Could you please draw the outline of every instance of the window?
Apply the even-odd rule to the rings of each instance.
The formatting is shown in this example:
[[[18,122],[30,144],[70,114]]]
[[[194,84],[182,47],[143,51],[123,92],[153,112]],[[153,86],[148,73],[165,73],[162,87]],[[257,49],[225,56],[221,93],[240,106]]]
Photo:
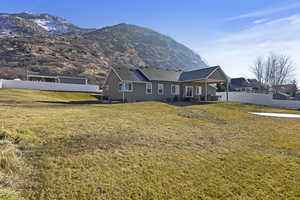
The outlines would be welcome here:
[[[163,95],[164,91],[164,85],[162,84],[158,84],[158,93],[159,95]]]
[[[196,95],[202,95],[202,87],[201,86],[197,86],[196,91]]]
[[[185,96],[188,97],[193,97],[193,86],[186,86],[185,89]]]
[[[174,95],[179,95],[180,91],[179,85],[171,85],[171,94]]]
[[[131,82],[120,82],[119,85],[119,91],[124,92],[132,92],[133,90],[133,83]]]
[[[152,94],[152,83],[146,83],[146,94]]]

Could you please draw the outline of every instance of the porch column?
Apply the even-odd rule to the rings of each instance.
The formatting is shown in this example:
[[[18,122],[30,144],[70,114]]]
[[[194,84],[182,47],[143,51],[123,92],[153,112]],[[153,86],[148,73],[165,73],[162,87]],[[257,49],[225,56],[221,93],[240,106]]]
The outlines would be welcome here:
[[[200,92],[200,87],[201,87],[201,91],[202,89],[203,88],[199,85],[198,85],[196,89],[196,93],[198,89],[198,94],[197,92],[198,98],[198,102],[201,102],[201,95],[202,91]]]
[[[229,89],[229,78],[226,83],[226,100],[228,103],[229,99],[229,95],[228,97],[229,93],[228,95]]]
[[[207,84],[207,80],[205,80],[205,100],[207,103],[208,98],[207,94],[208,96],[208,93],[207,88],[208,90]]]

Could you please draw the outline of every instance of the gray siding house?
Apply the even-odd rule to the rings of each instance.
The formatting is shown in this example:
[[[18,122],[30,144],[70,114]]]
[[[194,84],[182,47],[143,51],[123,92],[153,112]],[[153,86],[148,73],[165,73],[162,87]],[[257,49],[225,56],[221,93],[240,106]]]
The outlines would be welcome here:
[[[166,101],[183,100],[206,101],[210,101],[217,100],[216,93],[216,88],[211,84],[220,83],[228,83],[228,78],[219,66],[217,66],[190,71],[172,70],[146,67],[132,68],[119,67],[111,68],[105,81],[103,89],[103,95],[106,99],[126,102],[147,101]]]

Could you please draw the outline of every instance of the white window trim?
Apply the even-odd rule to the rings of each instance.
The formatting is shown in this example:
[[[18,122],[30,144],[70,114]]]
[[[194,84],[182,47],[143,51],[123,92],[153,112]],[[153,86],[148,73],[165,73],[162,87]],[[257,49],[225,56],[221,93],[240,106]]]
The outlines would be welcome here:
[[[180,86],[175,84],[172,84],[171,87],[171,94],[174,95],[179,95],[180,93]],[[172,88],[175,87],[175,92],[174,94]],[[178,89],[178,90],[177,91],[177,89]]]
[[[158,83],[157,88],[157,94],[160,95],[164,95],[164,84],[162,84]],[[162,87],[162,93],[159,92],[160,86],[159,88],[160,84]]]
[[[146,94],[152,94],[153,92],[153,84],[151,83],[146,83],[146,90]],[[148,92],[148,88],[147,87],[149,85],[151,85],[151,92]]]
[[[185,97],[194,97],[194,87],[192,86],[185,86]],[[192,88],[192,96],[187,96],[187,92],[188,88]]]
[[[122,81],[118,83],[120,84],[118,85],[122,84],[122,89],[121,90],[119,89],[120,92],[133,92],[133,82],[131,81]],[[131,86],[131,90],[128,90],[124,89],[123,84],[127,84],[125,83],[130,83],[132,87]]]
[[[196,91],[196,95],[200,96],[201,94],[202,96],[202,86],[197,86]]]

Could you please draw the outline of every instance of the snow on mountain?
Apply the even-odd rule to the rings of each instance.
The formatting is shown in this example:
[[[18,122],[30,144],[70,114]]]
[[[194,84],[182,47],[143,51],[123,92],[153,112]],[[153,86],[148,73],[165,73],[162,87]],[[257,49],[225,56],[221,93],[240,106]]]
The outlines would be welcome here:
[[[74,29],[79,29],[65,20],[58,17],[53,16],[46,14],[33,14],[29,15],[29,14],[27,15],[32,16],[30,19],[30,17],[27,19],[31,20],[41,27],[47,31],[51,34],[62,34],[74,31]]]
[[[14,14],[0,13],[0,36],[8,36],[6,35],[14,36],[23,35],[30,36],[38,34],[47,34],[58,35],[67,33],[71,32],[82,33],[90,31],[92,29],[83,29],[76,26],[61,18],[47,14],[35,14],[24,12],[25,13]]]
[[[50,28],[46,25],[50,22],[49,21],[42,19],[37,19],[33,20],[33,21],[43,28],[48,31],[50,31]]]
[[[55,34],[61,34],[65,33],[70,32],[68,25],[68,23],[61,23],[60,21],[56,21],[49,19],[51,20],[43,19],[33,19],[34,22],[38,25],[43,28],[50,33]]]

